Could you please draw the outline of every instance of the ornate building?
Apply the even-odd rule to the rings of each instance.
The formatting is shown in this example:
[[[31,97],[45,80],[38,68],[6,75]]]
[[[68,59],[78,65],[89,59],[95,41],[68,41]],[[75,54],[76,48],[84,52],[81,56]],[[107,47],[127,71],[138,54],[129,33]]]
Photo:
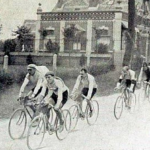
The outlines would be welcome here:
[[[99,46],[103,45],[107,45],[108,51],[113,51],[117,54],[122,53],[125,47],[124,36],[124,32],[128,27],[128,4],[126,0],[58,0],[58,1],[52,12],[43,12],[40,4],[37,10],[37,18],[35,36],[35,51],[46,51],[45,44],[50,40],[59,44],[60,48],[60,52],[67,52],[70,50],[75,53],[80,52],[84,52],[87,54],[95,53],[99,52]],[[149,3],[147,0],[143,0],[140,4],[139,0],[136,3],[136,32],[144,33],[150,31]],[[66,38],[65,31],[73,26],[74,32],[73,37]],[[143,36],[143,40],[147,40],[145,34],[140,34]],[[143,41],[144,46],[146,47],[146,43]],[[146,9],[146,13],[144,12]]]

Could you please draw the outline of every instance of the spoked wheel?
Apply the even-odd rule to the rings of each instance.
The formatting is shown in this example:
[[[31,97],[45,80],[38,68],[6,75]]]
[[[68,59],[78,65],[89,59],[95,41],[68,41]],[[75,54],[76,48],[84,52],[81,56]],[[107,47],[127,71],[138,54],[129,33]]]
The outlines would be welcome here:
[[[135,111],[136,103],[136,95],[132,93],[130,93],[129,98],[129,102],[130,110],[129,108],[130,113],[133,113]]]
[[[26,128],[27,122],[27,120],[26,113],[24,109],[20,108],[21,109],[17,109],[12,115],[9,121],[9,125],[8,128],[9,134],[12,139],[17,139],[21,138],[24,134]]]
[[[59,140],[61,140],[65,139],[70,131],[71,127],[71,116],[69,111],[67,110],[62,110],[62,114],[64,123],[61,128],[60,126],[60,122],[58,117],[55,119],[57,119],[56,123],[57,121],[57,126],[56,135]]]
[[[49,117],[47,126],[48,128],[48,132],[51,136],[54,132],[55,131],[51,128],[54,128],[54,121],[56,120],[53,120],[57,117],[54,117],[54,113],[55,114],[53,109],[50,109],[49,113]]]
[[[147,95],[149,103],[150,103],[150,85],[148,85],[147,90]]]
[[[140,91],[138,95],[138,98],[139,102],[143,102],[146,98],[145,88],[141,88],[143,89],[140,89]]]
[[[97,101],[94,100],[89,103],[91,103],[91,110],[89,105],[87,105],[86,112],[86,116],[87,122],[89,125],[93,125],[97,120],[99,115],[99,105]]]
[[[121,116],[123,111],[123,106],[124,98],[120,96],[119,96],[116,101],[115,105],[114,106],[114,115],[117,120],[120,119]]]
[[[41,116],[38,116],[34,118],[29,127],[27,135],[27,145],[30,150],[34,150],[40,148],[41,145],[44,138],[45,132],[46,132],[44,120],[45,119],[41,118]]]
[[[74,105],[70,107],[69,112],[70,110],[71,120],[71,130],[74,130],[76,128],[78,121],[79,117],[78,106],[76,105]]]

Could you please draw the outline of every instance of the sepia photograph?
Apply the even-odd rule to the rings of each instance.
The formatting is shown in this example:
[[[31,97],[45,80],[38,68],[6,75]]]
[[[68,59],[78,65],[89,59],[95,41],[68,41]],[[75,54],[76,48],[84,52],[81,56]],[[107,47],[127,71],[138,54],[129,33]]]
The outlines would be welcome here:
[[[0,150],[150,150],[150,0],[0,0],[0,106]]]

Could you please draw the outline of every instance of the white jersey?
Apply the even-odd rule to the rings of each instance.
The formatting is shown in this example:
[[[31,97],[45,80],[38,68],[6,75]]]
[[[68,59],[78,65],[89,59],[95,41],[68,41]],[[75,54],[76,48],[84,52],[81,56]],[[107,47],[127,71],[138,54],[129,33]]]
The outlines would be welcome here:
[[[58,97],[58,102],[56,103],[60,104],[63,99],[62,100],[63,96],[63,92],[68,91],[69,93],[69,90],[67,86],[65,84],[61,78],[56,77],[54,80],[55,81],[51,84],[50,84],[45,80],[42,85],[42,90],[40,94],[41,95],[44,97],[47,87],[48,89],[48,96],[47,94],[46,99],[47,97],[51,97],[51,96],[53,93],[57,95]]]
[[[92,94],[93,88],[97,88],[97,85],[95,79],[92,75],[87,73],[87,77],[83,78],[82,77],[81,75],[78,76],[74,87],[72,93],[74,94],[79,87],[81,83],[82,87],[83,85],[83,88],[89,88],[88,95],[87,96],[91,98]]]
[[[47,67],[45,66],[36,66],[36,70],[34,75],[33,76],[28,73],[25,78],[23,83],[20,89],[19,96],[20,98],[23,92],[24,92],[25,88],[28,84],[29,83],[31,83],[33,89],[35,87],[34,91],[33,92],[34,95],[36,95],[38,91],[41,87],[44,80],[44,78],[45,74],[49,71]]]

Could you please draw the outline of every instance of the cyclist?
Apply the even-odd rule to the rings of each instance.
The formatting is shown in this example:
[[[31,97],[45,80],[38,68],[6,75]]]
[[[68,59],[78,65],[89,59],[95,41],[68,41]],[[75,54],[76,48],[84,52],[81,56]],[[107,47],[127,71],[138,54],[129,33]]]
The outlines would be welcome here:
[[[142,77],[145,81],[149,82],[150,80],[150,68],[146,62],[144,62],[141,69],[138,80],[139,83],[141,83]]]
[[[89,104],[90,108],[90,114],[92,114],[92,107],[90,101],[91,99],[95,94],[97,90],[97,85],[95,79],[91,74],[87,73],[87,70],[84,68],[83,67],[80,71],[80,75],[78,76],[75,84],[70,97],[73,99],[74,99],[75,95],[75,94],[79,88],[80,85],[82,85],[82,89],[81,93],[85,96],[87,97],[83,99],[85,99],[89,100],[86,102]],[[83,100],[80,96],[80,101],[77,102],[79,102],[80,112],[81,110],[80,115],[82,117],[84,117],[84,114],[82,110],[82,100]]]
[[[27,97],[27,100],[37,97],[40,92],[41,92],[42,88],[42,83],[44,80],[44,78],[45,72],[49,71],[47,67],[43,66],[36,66],[35,64],[31,64],[27,66],[27,70],[28,72],[20,89],[19,96],[20,101],[22,97],[23,97],[26,86],[30,83],[31,83],[31,89],[27,95],[28,99]],[[35,113],[35,110],[33,106],[31,106],[31,108]]]
[[[59,118],[60,122],[60,130],[63,127],[64,121],[62,117],[61,110],[61,109],[67,101],[68,100],[69,90],[67,86],[65,84],[61,78],[55,76],[53,72],[51,71],[50,71],[45,74],[45,76],[46,80],[43,83],[42,91],[41,91],[39,99],[41,99],[38,101],[42,101],[43,100],[44,102],[47,106],[47,107],[44,108],[48,118],[49,118],[49,110],[48,105],[46,104],[50,104],[54,105],[54,109],[56,113]],[[44,99],[44,97],[46,90],[47,89],[48,89],[48,93],[46,97]]]
[[[137,81],[136,76],[136,75],[135,71],[134,71],[130,69],[129,68],[128,66],[124,66],[123,68],[118,82],[117,83],[117,87],[116,85],[115,90],[118,89],[120,89],[122,85],[128,88],[129,91],[134,93],[136,84],[136,79]],[[125,93],[125,96],[127,100],[128,94],[127,96],[127,94],[129,93]],[[129,108],[129,103],[128,105],[129,101],[128,104],[127,102],[126,100],[126,107],[127,105]]]

